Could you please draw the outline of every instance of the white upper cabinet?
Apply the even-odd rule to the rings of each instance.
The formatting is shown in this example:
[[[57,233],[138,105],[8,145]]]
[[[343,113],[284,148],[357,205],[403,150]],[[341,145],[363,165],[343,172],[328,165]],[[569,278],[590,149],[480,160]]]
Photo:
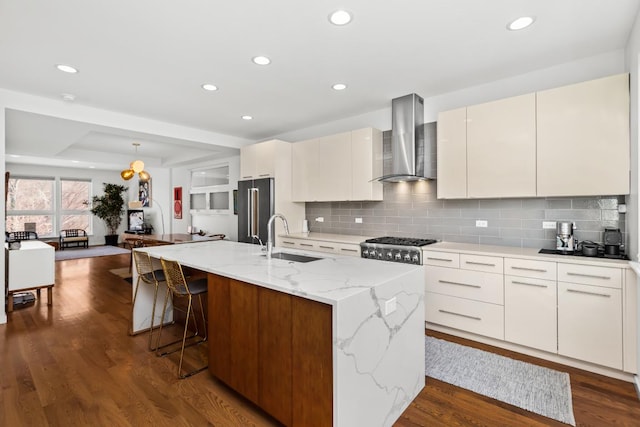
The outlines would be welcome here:
[[[439,113],[438,119],[438,198],[481,198],[616,195],[629,193],[630,154],[629,149],[629,86],[627,73],[586,82]]]
[[[355,130],[351,132],[351,200],[383,200],[383,186],[381,182],[371,180],[383,176],[383,150],[382,133],[379,129],[365,128],[363,129]]]
[[[544,91],[537,93],[537,115],[538,127],[537,150],[538,172],[538,196],[555,196],[629,194],[629,78],[627,73],[600,79]]]
[[[320,165],[318,161],[318,146],[317,139],[312,139],[292,144],[292,201],[308,201],[313,200],[312,195],[318,192],[317,186],[319,181],[316,178],[320,171]]]
[[[368,128],[304,141],[293,144],[292,181],[292,193],[294,201],[337,201],[360,200],[382,200],[382,184],[371,180],[382,175],[382,135],[380,131],[372,128]]]
[[[439,113],[437,123],[437,198],[467,198],[467,187],[466,118],[467,110],[466,107]]]
[[[316,191],[315,200],[324,201],[349,200],[351,195],[352,178],[351,171],[351,132],[346,132],[323,137],[317,139],[318,149],[318,156],[316,160],[319,170],[312,179],[317,181],[315,184]]]
[[[535,94],[528,94],[473,106],[467,108],[467,193],[469,198],[512,197],[536,197],[536,141]]]
[[[270,177],[274,177],[275,171],[275,157],[277,146],[284,142],[276,140],[273,140],[241,147],[240,174],[241,179],[256,179]]]

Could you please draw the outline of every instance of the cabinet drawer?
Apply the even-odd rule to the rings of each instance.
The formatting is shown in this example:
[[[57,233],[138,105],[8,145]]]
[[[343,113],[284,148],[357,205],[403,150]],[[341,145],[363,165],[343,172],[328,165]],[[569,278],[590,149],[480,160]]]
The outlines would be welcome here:
[[[506,258],[504,260],[504,273],[507,275],[535,278],[547,280],[556,280],[556,262],[518,259]]]
[[[434,323],[502,340],[504,339],[504,311],[502,306],[428,292],[425,295],[425,317],[427,322]]]
[[[456,253],[429,251],[425,250],[423,253],[423,264],[426,265],[441,266],[453,268],[460,268],[460,255]]]
[[[502,305],[504,300],[503,297],[503,276],[499,274],[478,272],[440,267],[425,266],[426,282],[426,291],[431,292]]]
[[[311,241],[302,240],[298,242],[297,243],[297,248],[301,249],[302,250],[309,250],[318,251],[318,249],[316,243]]]
[[[478,255],[460,254],[460,268],[467,270],[479,271],[493,273],[503,274],[503,257],[483,256]]]
[[[312,243],[315,249],[312,249],[320,252],[331,253],[337,253],[339,250],[339,244],[331,242],[317,241],[315,241]],[[306,243],[311,243],[311,242],[303,242]]]
[[[337,247],[337,251],[340,255],[360,257],[361,253],[361,249],[359,245],[355,244],[339,244]]]
[[[282,247],[295,248],[298,246],[298,245],[297,241],[293,239],[288,239],[280,237],[280,244]]]
[[[576,283],[588,285],[600,286],[621,289],[622,285],[622,269],[616,268],[558,263],[558,281]]]

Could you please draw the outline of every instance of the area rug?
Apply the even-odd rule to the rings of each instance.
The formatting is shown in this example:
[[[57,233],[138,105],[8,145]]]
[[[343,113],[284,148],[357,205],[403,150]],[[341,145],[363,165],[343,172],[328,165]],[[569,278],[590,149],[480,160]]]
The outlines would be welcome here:
[[[561,422],[575,426],[569,374],[538,366],[473,348],[427,336],[425,342],[425,355],[426,375],[442,381],[524,409]]]
[[[130,250],[121,248],[116,246],[110,246],[106,245],[104,246],[94,246],[87,248],[78,248],[61,250],[55,251],[55,261],[93,257],[124,254],[129,254]]]

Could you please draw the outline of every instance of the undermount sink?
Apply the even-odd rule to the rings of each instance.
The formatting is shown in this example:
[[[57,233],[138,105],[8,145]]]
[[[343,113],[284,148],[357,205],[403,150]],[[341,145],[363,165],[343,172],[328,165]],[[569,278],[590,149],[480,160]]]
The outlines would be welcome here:
[[[287,253],[283,252],[272,253],[271,258],[276,259],[286,260],[296,262],[306,263],[322,259],[318,257],[313,257],[304,255]],[[266,257],[266,254],[261,255]]]

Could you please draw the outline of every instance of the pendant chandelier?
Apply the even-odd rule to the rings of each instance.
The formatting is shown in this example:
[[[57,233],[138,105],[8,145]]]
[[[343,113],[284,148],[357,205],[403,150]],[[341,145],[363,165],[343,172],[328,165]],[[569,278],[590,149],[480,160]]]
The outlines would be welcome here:
[[[141,160],[135,160],[129,164],[129,169],[122,170],[121,175],[122,179],[126,180],[130,180],[137,173],[139,176],[140,180],[150,180],[150,174],[144,170],[144,162]],[[137,157],[138,146],[140,146],[140,143],[135,143],[135,142],[131,145],[135,146],[136,156]]]

